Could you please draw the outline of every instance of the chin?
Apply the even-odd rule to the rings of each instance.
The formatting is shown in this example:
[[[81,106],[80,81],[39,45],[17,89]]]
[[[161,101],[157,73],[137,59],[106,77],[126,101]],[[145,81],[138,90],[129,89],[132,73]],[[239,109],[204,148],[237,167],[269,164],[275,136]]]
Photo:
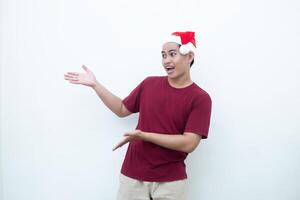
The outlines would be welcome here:
[[[175,79],[179,77],[175,74],[171,74],[169,75],[168,73],[168,77],[170,77],[168,78]]]

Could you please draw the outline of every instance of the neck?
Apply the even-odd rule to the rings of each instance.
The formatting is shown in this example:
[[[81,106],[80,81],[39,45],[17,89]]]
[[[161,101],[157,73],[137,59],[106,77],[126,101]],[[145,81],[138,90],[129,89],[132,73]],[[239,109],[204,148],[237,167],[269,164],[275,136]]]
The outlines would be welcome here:
[[[188,74],[184,75],[179,77],[173,78],[168,77],[168,81],[171,86],[177,88],[183,88],[188,86],[192,84],[194,82],[191,79],[189,72]]]

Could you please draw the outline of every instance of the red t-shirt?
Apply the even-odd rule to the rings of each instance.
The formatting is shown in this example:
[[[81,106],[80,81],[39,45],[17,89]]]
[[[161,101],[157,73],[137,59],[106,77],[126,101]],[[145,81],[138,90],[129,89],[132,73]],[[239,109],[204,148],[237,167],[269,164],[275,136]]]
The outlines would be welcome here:
[[[192,132],[200,135],[203,139],[207,138],[209,129],[211,110],[211,99],[207,92],[206,92],[194,83],[184,88],[175,88],[170,85],[166,76],[160,77],[149,77],[142,81],[123,101],[124,104],[129,111],[133,113],[139,112],[139,117],[136,129],[144,131],[165,134],[182,134],[185,132]],[[183,152],[178,151],[165,148],[149,142],[139,140],[130,142],[122,167],[121,173],[127,176],[138,180],[162,182],[179,180],[187,178],[184,161],[188,154]]]

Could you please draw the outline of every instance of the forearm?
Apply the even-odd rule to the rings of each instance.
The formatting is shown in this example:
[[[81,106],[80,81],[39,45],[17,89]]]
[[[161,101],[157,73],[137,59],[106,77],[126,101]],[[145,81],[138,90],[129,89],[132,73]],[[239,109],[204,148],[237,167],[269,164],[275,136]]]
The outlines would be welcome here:
[[[141,139],[145,141],[150,142],[163,147],[170,149],[187,153],[190,153],[196,148],[200,141],[201,137],[197,136],[194,134],[189,136],[184,134],[182,135],[176,135],[162,134],[149,132],[145,132],[141,131]]]
[[[122,108],[123,104],[121,99],[112,93],[108,90],[102,85],[97,81],[96,82],[95,86],[92,87],[95,91],[104,104],[113,112],[120,117],[124,117],[122,115]]]

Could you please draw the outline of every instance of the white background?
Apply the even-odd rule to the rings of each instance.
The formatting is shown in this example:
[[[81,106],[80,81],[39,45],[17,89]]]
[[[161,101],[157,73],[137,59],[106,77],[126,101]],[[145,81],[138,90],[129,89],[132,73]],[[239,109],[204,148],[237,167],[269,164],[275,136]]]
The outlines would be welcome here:
[[[100,82],[119,97],[124,98],[145,76],[165,74],[160,62],[161,40],[173,31],[196,30],[199,52],[191,72],[193,81],[209,93],[214,101],[209,138],[202,141],[198,148],[187,159],[189,182],[189,200],[300,200],[300,130],[299,126],[300,112],[299,54],[300,50],[300,2],[295,0],[263,0],[241,1],[236,0],[184,1],[150,1],[48,0],[0,0],[0,10],[1,116],[1,180],[0,200],[113,200],[116,196],[120,169],[127,146],[115,152],[110,151],[125,131],[134,130],[138,115],[120,119],[109,111],[90,88],[70,84],[63,79],[63,74],[68,71],[82,71],[81,64],[86,64],[93,70]]]

